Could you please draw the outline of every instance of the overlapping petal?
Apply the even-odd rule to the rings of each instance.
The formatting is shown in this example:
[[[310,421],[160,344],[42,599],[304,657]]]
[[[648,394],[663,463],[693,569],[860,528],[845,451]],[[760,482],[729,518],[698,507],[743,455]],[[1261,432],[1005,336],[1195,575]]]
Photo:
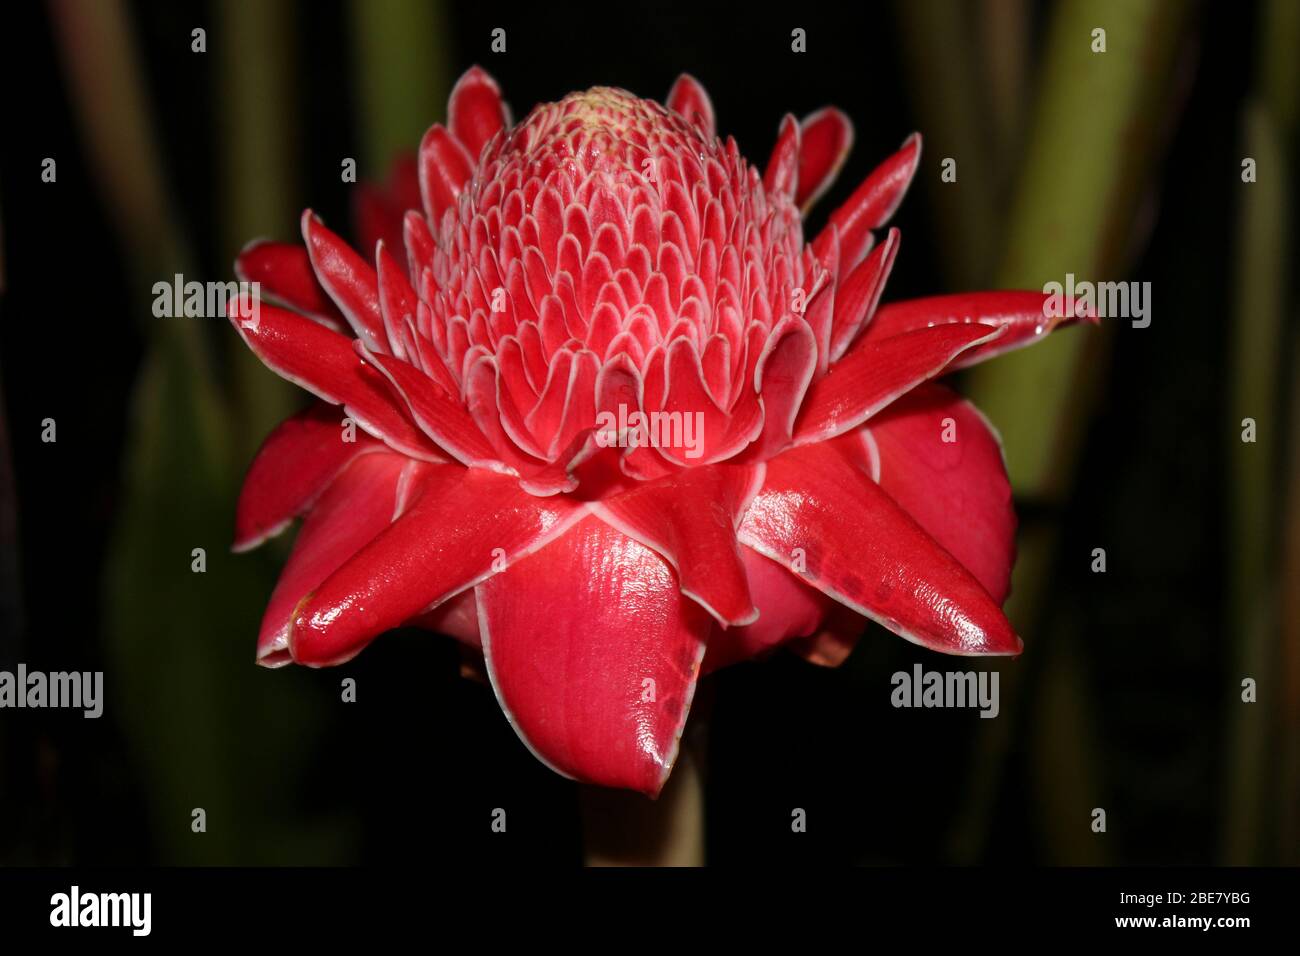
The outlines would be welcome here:
[[[480,584],[476,590],[482,642],[492,685],[510,722],[528,747],[555,771],[585,781],[657,795],[672,768],[703,658],[710,621],[706,613],[679,592],[671,567],[653,551],[594,517],[588,517],[558,540]]]
[[[410,476],[406,507],[398,519],[328,577],[299,603],[287,638],[294,661],[313,665],[336,664],[350,659],[380,633],[428,611],[553,539],[586,513],[579,504],[560,497],[538,498],[523,491],[513,479],[490,472],[453,465],[422,465]]]
[[[1016,522],[1010,487],[997,434],[976,408],[942,385],[924,384],[872,419],[862,441],[874,445],[875,474],[881,487],[913,518],[976,577],[999,606],[1007,598],[1014,555]]]
[[[875,341],[864,340],[810,388],[802,405],[795,429],[796,445],[824,441],[851,430],[918,385],[943,373],[962,352],[982,343],[994,340],[1002,333],[1002,329],[978,324],[953,324],[915,330]]]
[[[249,550],[281,532],[296,517],[308,508],[352,459],[363,453],[384,449],[384,445],[362,432],[347,428],[339,409],[323,402],[318,402],[280,424],[262,444],[245,477],[236,509],[234,551]]]
[[[430,461],[446,461],[440,449],[431,442],[389,395],[383,377],[362,362],[349,339],[302,316],[264,303],[259,305],[255,319],[242,317],[240,303],[232,302],[229,310],[232,323],[251,350],[273,371],[329,403],[340,405],[367,431],[393,448],[415,458]]]
[[[306,249],[298,245],[257,239],[243,248],[235,261],[236,276],[243,282],[258,283],[269,301],[281,303],[318,321],[336,331],[344,331],[343,317],[318,280]]]
[[[393,521],[403,506],[403,476],[423,466],[399,454],[385,452],[356,458],[331,483],[306,518],[264,614],[258,640],[258,661],[265,666],[280,666],[291,661],[288,636],[294,612],[305,596],[341,567]]]
[[[863,334],[864,340],[881,340],[907,332],[944,325],[977,323],[1002,329],[1003,335],[970,349],[953,362],[953,368],[964,368],[1000,354],[1035,343],[1059,327],[1080,320],[1096,322],[1095,314],[1072,302],[1065,302],[1058,315],[1051,307],[1051,295],[1030,291],[991,291],[939,296],[889,303],[879,309]]]
[[[740,530],[741,542],[797,573],[822,592],[914,643],[949,654],[1019,654],[1022,645],[997,605],[973,575],[867,476],[833,443],[824,442],[790,450],[769,462],[763,487],[749,509]]]
[[[717,465],[684,470],[656,481],[644,483],[605,500],[592,503],[591,508],[602,520],[655,551],[677,571],[679,588],[725,626],[752,624],[758,616],[736,538],[736,528],[762,479],[762,466]]]

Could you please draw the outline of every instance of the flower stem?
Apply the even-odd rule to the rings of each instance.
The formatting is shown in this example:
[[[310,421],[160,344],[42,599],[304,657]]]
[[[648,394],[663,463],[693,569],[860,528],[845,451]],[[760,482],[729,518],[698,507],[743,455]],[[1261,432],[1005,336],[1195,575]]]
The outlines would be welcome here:
[[[685,743],[673,772],[658,799],[650,800],[640,794],[583,785],[580,792],[586,862],[588,866],[701,866],[704,862],[704,794],[700,755]]]

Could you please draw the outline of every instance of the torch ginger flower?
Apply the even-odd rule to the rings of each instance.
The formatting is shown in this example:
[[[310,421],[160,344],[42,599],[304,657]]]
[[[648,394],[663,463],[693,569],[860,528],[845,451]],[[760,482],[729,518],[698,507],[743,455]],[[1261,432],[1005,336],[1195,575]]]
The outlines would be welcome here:
[[[236,270],[286,307],[262,303],[257,323],[230,314],[237,331],[268,367],[321,399],[271,433],[252,464],[238,504],[235,549],[247,549],[306,517],[262,622],[257,658],[264,666],[341,664],[386,630],[409,623],[441,631],[481,650],[494,693],[522,741],[552,769],[580,780],[657,794],[670,772],[699,674],[785,645],[817,663],[839,663],[868,618],[918,645],[953,655],[1017,655],[1022,646],[999,607],[1007,596],[1016,520],[997,436],[977,411],[931,378],[1040,338],[1055,325],[1039,292],[985,292],[878,305],[900,241],[897,230],[874,236],[895,211],[919,164],[919,135],[868,176],[812,242],[805,245],[801,215],[833,180],[852,142],[850,121],[834,108],[784,122],[762,175],[715,133],[713,106],[700,84],[682,75],[662,105],[610,87],[572,94],[513,125],[494,80],[475,67],[453,89],[446,123],[423,137],[415,170],[422,206],[385,225],[380,203],[367,203],[375,244],[361,256],[307,211],[301,220],[305,247],[260,241],[242,251]],[[700,425],[692,449],[627,426],[656,417]]]

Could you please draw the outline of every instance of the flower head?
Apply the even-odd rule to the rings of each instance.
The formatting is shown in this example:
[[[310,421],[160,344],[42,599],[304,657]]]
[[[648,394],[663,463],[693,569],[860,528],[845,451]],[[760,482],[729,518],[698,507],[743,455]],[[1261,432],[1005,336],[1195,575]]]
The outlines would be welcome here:
[[[386,629],[411,623],[446,632],[481,650],[494,691],[522,739],[547,765],[575,778],[656,793],[668,776],[699,673],[785,645],[818,663],[839,663],[868,617],[910,640],[949,654],[1016,654],[1021,646],[1002,613],[1012,559],[1014,516],[997,438],[978,412],[931,378],[1040,337],[1053,326],[1040,293],[978,293],[878,305],[899,244],[897,229],[876,240],[916,172],[921,142],[916,135],[865,180],[812,243],[805,243],[802,212],[830,185],[852,142],[850,121],[833,108],[782,122],[775,150],[761,174],[715,132],[712,105],[699,83],[683,75],[663,105],[602,86],[538,107],[514,126],[494,80],[475,67],[453,89],[446,126],[434,125],[390,194],[364,193],[359,207],[372,248],[360,256],[308,211],[301,222],[306,248],[262,241],[243,250],[236,269],[288,308],[262,304],[258,323],[231,321],[265,364],[321,399],[269,436],[251,467],[238,508],[236,548],[248,548],[306,516],[263,622],[257,657],[264,665],[341,663]]]

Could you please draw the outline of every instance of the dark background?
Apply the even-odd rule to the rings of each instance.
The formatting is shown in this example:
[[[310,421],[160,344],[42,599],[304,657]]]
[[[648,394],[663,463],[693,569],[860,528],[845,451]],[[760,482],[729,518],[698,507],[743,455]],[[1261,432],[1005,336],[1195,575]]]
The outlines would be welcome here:
[[[1022,526],[1052,529],[1057,544],[1041,567],[1047,583],[1019,660],[1003,663],[1002,716],[986,722],[972,712],[893,710],[888,701],[893,671],[945,663],[873,626],[843,668],[825,671],[786,655],[729,669],[703,685],[691,735],[705,762],[709,862],[1297,863],[1295,620],[1262,624],[1263,667],[1246,674],[1239,663],[1249,629],[1236,608],[1287,596],[1295,581],[1281,568],[1292,378],[1295,302],[1267,352],[1280,368],[1275,410],[1258,416],[1272,462],[1259,596],[1235,605],[1231,582],[1244,560],[1233,514],[1239,431],[1233,401],[1243,117],[1268,4],[1187,5],[1171,89],[1147,121],[1169,131],[1140,182],[1113,278],[1151,281],[1155,313],[1151,329],[1116,328],[1079,394],[1081,447],[1062,495],[1019,489]],[[419,631],[385,636],[344,669],[266,671],[252,665],[257,623],[283,553],[228,554],[234,482],[265,430],[246,395],[219,407],[238,422],[233,474],[212,480],[204,455],[170,441],[154,480],[131,465],[140,420],[171,414],[175,401],[141,386],[158,322],[195,322],[219,396],[237,395],[241,380],[226,323],[152,318],[149,285],[170,269],[143,270],[88,140],[52,12],[74,4],[7,11],[0,61],[6,120],[0,153],[0,221],[3,227],[0,363],[17,538],[5,537],[1,668],[104,670],[108,696],[101,720],[47,711],[0,711],[0,863],[581,862],[583,846],[578,788],[535,762],[510,729],[487,687],[460,679],[454,643]],[[429,81],[441,90],[476,61],[496,76],[519,119],[533,103],[601,83],[662,99],[679,71],[692,71],[711,92],[722,135],[733,134],[750,161],[765,162],[782,115],[836,104],[855,121],[856,145],[833,191],[820,202],[809,231],[915,128],[935,142],[897,8],[867,3],[762,14],[757,8],[681,3],[448,7]],[[138,3],[124,8],[155,128],[171,222],[197,278],[227,279],[238,244],[227,238],[223,169],[250,143],[217,118],[223,101],[218,4]],[[280,3],[295,41],[276,66],[287,72],[291,194],[265,233],[296,238],[296,209],[308,204],[347,234],[351,196],[337,175],[341,156],[365,156],[353,7],[337,3]],[[886,299],[957,290],[965,268],[981,287],[994,285],[995,269],[947,260],[934,151],[896,220],[904,239]],[[1053,3],[1009,3],[1029,51],[1024,110],[1028,124]],[[132,494],[162,515],[197,516],[194,531],[137,520]],[[1008,191],[1016,183],[1018,150],[992,184],[965,178],[956,189]],[[1260,714],[1240,723],[1241,677],[1260,681]],[[995,4],[931,4],[970,19]],[[789,53],[791,27],[809,30],[810,53]],[[508,808],[508,835],[489,832],[491,808]],[[207,574],[190,574],[190,547],[207,548]],[[190,833],[190,807],[208,809],[208,833]],[[341,677],[357,677],[358,703],[339,702]],[[58,184],[39,182],[43,157],[58,157]],[[507,29],[508,53],[489,53],[491,28]],[[1108,573],[1090,573],[1092,547],[1107,547]],[[190,52],[192,27],[208,29],[208,54]],[[791,808],[808,810],[808,833],[791,834]],[[1107,833],[1089,831],[1091,808],[1107,809]],[[43,418],[57,419],[58,443],[40,442]],[[990,236],[1005,228],[1006,203],[997,201]],[[957,32],[978,53],[984,32]],[[960,76],[929,73],[940,92]],[[362,178],[382,179],[383,169],[363,161]]]

